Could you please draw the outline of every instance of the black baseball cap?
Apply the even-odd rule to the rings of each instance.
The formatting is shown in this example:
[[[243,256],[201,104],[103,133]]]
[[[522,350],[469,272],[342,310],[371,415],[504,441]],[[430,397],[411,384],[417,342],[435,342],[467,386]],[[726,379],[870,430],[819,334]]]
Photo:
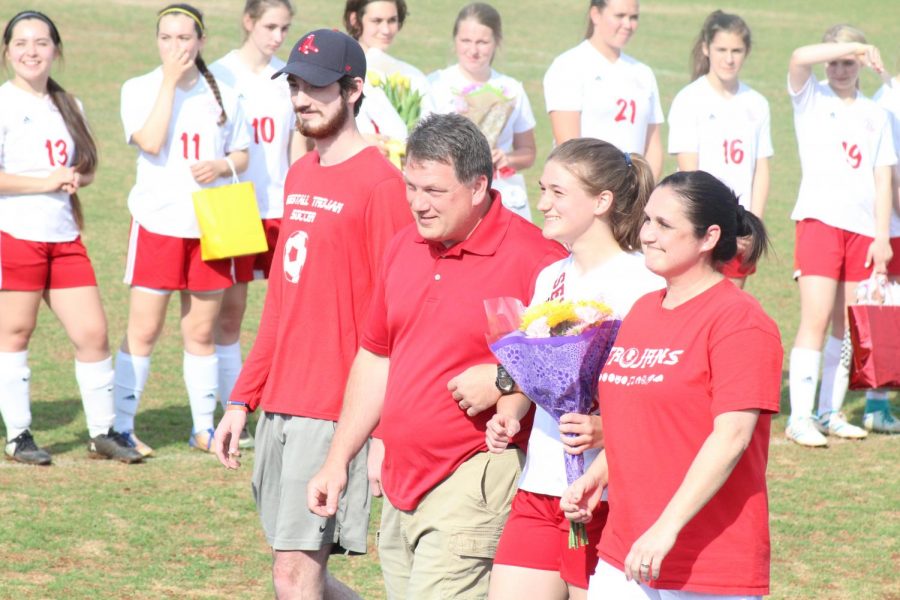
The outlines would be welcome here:
[[[283,74],[291,74],[316,87],[322,87],[332,84],[345,75],[364,79],[366,74],[366,60],[364,52],[358,42],[348,35],[333,29],[318,29],[303,36],[293,47],[286,65],[272,76],[272,80]]]

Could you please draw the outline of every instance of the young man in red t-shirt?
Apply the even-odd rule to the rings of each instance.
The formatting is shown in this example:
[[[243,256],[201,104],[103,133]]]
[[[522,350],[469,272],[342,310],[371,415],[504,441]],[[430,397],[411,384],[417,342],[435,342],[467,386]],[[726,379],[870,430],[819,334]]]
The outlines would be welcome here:
[[[407,196],[416,224],[401,231],[388,247],[359,353],[354,361],[337,430],[325,465],[309,484],[308,508],[321,516],[336,514],[339,495],[346,485],[348,464],[373,431],[384,441],[384,459],[380,474],[385,500],[378,548],[389,598],[425,598],[486,597],[493,556],[517,483],[523,460],[522,450],[512,447],[502,454],[487,453],[484,427],[495,411],[491,408],[471,417],[454,399],[447,384],[467,367],[494,362],[484,336],[488,329],[483,300],[503,296],[530,299],[537,273],[566,254],[561,245],[543,238],[539,229],[503,207],[498,193],[489,189],[494,169],[488,142],[471,121],[457,114],[432,115],[421,122],[409,137],[405,173]],[[526,441],[527,428],[512,443]]]
[[[335,552],[365,553],[370,499],[366,474],[366,448],[362,446],[350,465],[350,482],[341,498],[341,514],[324,518],[313,515],[296,498],[302,498],[309,478],[321,467],[329,447],[351,361],[357,350],[384,248],[396,232],[411,220],[400,173],[373,147],[368,146],[357,130],[353,116],[360,106],[366,59],[358,43],[342,33],[323,29],[306,34],[295,46],[285,67],[275,75],[286,74],[301,134],[316,141],[316,149],[292,165],[285,183],[285,209],[258,335],[215,434],[216,454],[226,467],[238,468],[238,441],[248,410],[263,409],[256,434],[256,451],[252,487],[266,537],[273,550],[273,578],[277,597],[356,597],[355,593],[326,573],[327,556]]]

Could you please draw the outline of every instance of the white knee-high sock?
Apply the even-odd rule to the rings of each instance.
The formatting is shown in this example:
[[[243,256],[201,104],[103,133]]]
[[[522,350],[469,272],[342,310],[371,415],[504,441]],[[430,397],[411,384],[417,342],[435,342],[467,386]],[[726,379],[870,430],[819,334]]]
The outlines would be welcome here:
[[[117,354],[115,363],[114,396],[115,416],[114,427],[116,431],[123,432],[133,431],[135,416],[138,410],[141,396],[149,375],[151,360],[149,356],[137,356],[126,353],[120,350]]]
[[[115,415],[113,392],[114,373],[112,356],[100,361],[88,363],[75,360],[75,373],[82,399],[89,434],[91,438],[107,433],[114,423]]]
[[[0,413],[6,426],[6,436],[7,442],[17,437],[31,426],[30,398],[29,394],[30,380],[30,370],[27,365],[27,350],[19,352],[0,352]]]
[[[814,350],[801,348],[794,348],[790,354],[789,377],[791,416],[796,418],[811,417],[815,401],[815,395],[822,352]]]
[[[822,381],[818,398],[818,413],[820,417],[834,411],[840,411],[847,393],[849,382],[849,364],[842,360],[843,339],[832,336],[829,336],[826,342],[823,355]]]
[[[213,424],[218,384],[218,359],[216,354],[201,356],[184,352],[183,365],[183,375],[189,398],[193,422],[193,432],[205,431],[214,428]]]
[[[230,396],[241,370],[242,362],[242,358],[240,342],[227,345],[216,345],[215,348],[218,359],[218,390],[220,402],[224,409]]]

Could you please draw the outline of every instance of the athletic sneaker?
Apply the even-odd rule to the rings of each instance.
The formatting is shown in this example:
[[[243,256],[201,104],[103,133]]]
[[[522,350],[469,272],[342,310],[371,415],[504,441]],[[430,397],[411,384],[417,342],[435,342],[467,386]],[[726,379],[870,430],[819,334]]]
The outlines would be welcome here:
[[[827,440],[816,428],[815,420],[810,416],[806,417],[790,417],[785,432],[786,437],[790,440],[802,446],[813,447],[822,447],[827,446]]]
[[[211,428],[204,431],[194,432],[193,431],[189,439],[189,446],[194,449],[209,453],[214,452],[212,445],[214,438],[214,430]]]
[[[25,430],[5,445],[5,453],[8,459],[26,464],[37,465],[50,465],[52,460],[51,455],[46,451],[37,446],[30,431]]]
[[[152,457],[154,454],[154,450],[149,446],[136,437],[133,431],[127,431],[123,432],[115,432],[123,438],[128,446],[138,451],[143,458]]]
[[[815,426],[822,434],[834,436],[845,439],[864,439],[867,435],[867,431],[862,428],[849,423],[843,413],[838,411],[832,411],[818,417],[814,422]]]
[[[872,432],[878,433],[895,434],[900,433],[900,421],[893,415],[889,409],[885,409],[872,412],[865,413],[863,419],[863,424],[865,429]]]
[[[143,456],[135,447],[131,446],[123,434],[116,432],[111,427],[107,434],[101,434],[90,439],[88,446],[89,454],[91,458],[105,459],[113,459],[128,464],[140,462],[143,460]]]
[[[245,425],[241,432],[239,440],[239,449],[252,449],[255,445],[255,441],[252,435],[249,431],[246,425]]]

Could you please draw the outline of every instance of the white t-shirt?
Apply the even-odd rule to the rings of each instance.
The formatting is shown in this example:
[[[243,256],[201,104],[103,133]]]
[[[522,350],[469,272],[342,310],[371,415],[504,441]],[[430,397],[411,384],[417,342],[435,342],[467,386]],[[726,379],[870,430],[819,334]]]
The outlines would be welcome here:
[[[580,274],[571,256],[545,267],[538,276],[531,304],[541,303],[553,296],[573,300],[596,300],[606,303],[620,319],[627,314],[636,300],[647,293],[663,288],[665,284],[664,279],[650,272],[645,265],[643,256],[640,252],[627,253],[623,252],[587,273]],[[560,497],[567,487],[564,457],[565,451],[560,438],[559,425],[549,413],[538,406],[536,412],[526,454],[526,462],[519,484],[520,489],[536,493]],[[599,453],[599,450],[589,450],[584,453],[586,469]]]
[[[800,91],[793,93],[788,79],[788,89],[794,109],[794,121],[802,172],[800,190],[791,218],[797,221],[807,218],[816,219],[830,226],[871,237],[875,236],[874,202],[875,190],[873,169],[878,166],[893,165],[897,163],[888,114],[871,100],[858,93],[854,102],[847,104],[836,95],[826,81],[818,82],[812,75]]]
[[[873,99],[876,103],[887,111],[892,125],[893,140],[895,151],[900,152],[900,86],[893,78],[889,83],[882,86],[875,95]],[[900,215],[898,215],[898,208],[895,203],[891,214],[890,233],[891,238],[900,237]],[[900,164],[894,166],[894,173],[895,181],[900,181]]]
[[[286,64],[275,56],[260,73],[254,73],[242,60],[238,51],[231,51],[209,67],[220,86],[227,86],[238,96],[248,123],[249,130],[252,136],[249,148],[249,168],[239,177],[243,181],[252,181],[256,192],[261,218],[266,219],[280,219],[283,213],[283,184],[289,166],[289,145],[296,121],[286,77],[270,78]]]
[[[190,166],[200,161],[221,159],[231,152],[248,148],[251,138],[243,112],[235,94],[224,85],[219,88],[228,119],[222,127],[217,124],[222,109],[202,75],[190,90],[176,89],[172,113],[165,143],[158,155],[152,155],[139,150],[136,181],[129,195],[128,205],[134,220],[146,229],[155,233],[184,238],[199,238],[199,231],[193,206],[192,193],[204,187],[214,187],[229,184],[232,178],[225,177],[204,185],[197,183],[191,175]],[[126,81],[122,88],[121,113],[126,139],[130,144],[132,135],[144,125],[155,103],[162,80],[162,69],[159,67],[150,73]]]
[[[467,90],[482,85],[473,82],[464,75],[457,64],[432,73],[428,77],[429,88],[422,104],[422,117],[431,114],[465,113],[466,103],[463,96]],[[497,140],[496,148],[507,153],[513,150],[514,135],[533,130],[536,123],[529,100],[521,83],[510,77],[491,70],[491,76],[485,84],[501,89],[506,97],[515,100],[513,109]],[[531,214],[528,205],[526,183],[522,174],[517,173],[511,176],[501,178],[495,174],[492,187],[500,192],[503,205],[531,221]]]
[[[356,119],[358,130],[364,134],[380,134],[391,138],[405,141],[408,135],[406,124],[391,104],[382,88],[371,86],[368,76],[363,89],[364,99]],[[427,92],[427,81],[425,75],[415,67],[391,56],[377,48],[371,48],[366,52],[367,74],[376,76],[383,80],[394,73],[398,73],[409,78],[412,89],[423,95]]]
[[[74,163],[76,147],[62,117],[49,95],[39,98],[6,81],[0,88],[0,170],[8,174],[45,178],[58,167],[70,166]],[[73,214],[69,195],[63,192],[43,194],[0,195],[0,230],[19,239],[40,242],[64,242],[76,239],[79,233]]]
[[[558,56],[545,74],[543,84],[547,111],[581,111],[581,136],[599,138],[615,145],[624,151],[646,154],[647,128],[652,124],[658,124],[664,121],[656,79],[651,69],[646,65],[623,53],[616,62],[609,62],[587,39],[582,43]]]
[[[770,129],[770,114],[768,102],[763,96],[741,82],[734,97],[726,98],[713,89],[706,76],[702,76],[681,90],[674,98],[668,117],[669,129],[668,152],[672,154],[687,153],[698,153],[698,168],[716,176],[734,190],[744,208],[749,209],[752,197],[752,186],[757,159],[773,156]]]

